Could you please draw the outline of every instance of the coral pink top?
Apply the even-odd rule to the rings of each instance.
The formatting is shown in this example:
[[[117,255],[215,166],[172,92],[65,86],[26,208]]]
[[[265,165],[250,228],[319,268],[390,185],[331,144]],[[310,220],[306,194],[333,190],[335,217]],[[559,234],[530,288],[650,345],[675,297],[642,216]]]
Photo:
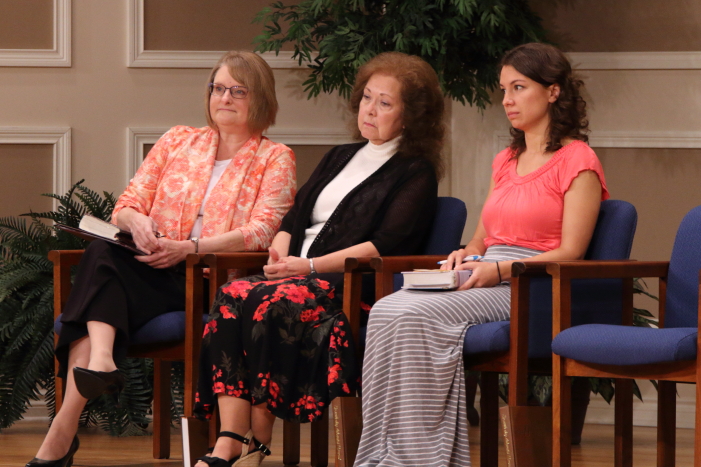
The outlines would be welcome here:
[[[581,172],[591,170],[598,175],[602,188],[602,201],[609,198],[602,167],[594,151],[584,142],[575,140],[554,153],[550,160],[540,168],[522,177],[516,173],[517,158],[513,156],[512,150],[508,148],[498,153],[492,164],[494,188],[482,211],[482,220],[486,231],[485,246],[498,245],[514,245],[542,251],[549,251],[559,247],[561,242],[564,196],[569,189],[572,182]]]
[[[235,155],[211,192],[204,209],[201,238],[214,236],[238,229],[242,232],[246,251],[262,251],[269,246],[280,225],[282,218],[293,204],[296,187],[295,155],[286,145],[272,142],[267,138],[254,136],[249,139]],[[112,215],[113,223],[120,209],[129,207],[152,218],[157,224],[161,233],[174,240],[184,240],[188,238],[195,222],[211,176],[219,142],[219,132],[208,127],[198,128],[176,126],[161,137],[151,150],[124,193],[119,197]]]

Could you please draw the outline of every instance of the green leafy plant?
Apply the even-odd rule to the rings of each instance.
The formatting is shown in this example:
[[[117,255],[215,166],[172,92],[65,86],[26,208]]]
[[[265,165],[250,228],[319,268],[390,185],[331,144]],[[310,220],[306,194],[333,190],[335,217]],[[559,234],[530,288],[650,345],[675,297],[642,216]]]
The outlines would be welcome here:
[[[55,413],[53,306],[53,265],[48,259],[48,252],[57,249],[68,250],[85,248],[86,242],[53,226],[48,220],[76,227],[85,213],[108,221],[116,201],[112,194],[105,192],[101,195],[83,186],[81,180],[64,195],[44,194],[58,201],[57,211],[23,214],[18,218],[10,217],[0,218],[0,429],[6,428],[22,418],[31,402],[39,399],[44,391],[51,418]],[[126,375],[126,386],[120,397],[119,408],[108,395],[89,402],[81,418],[82,425],[98,425],[113,435],[143,434],[149,422],[152,396],[152,361],[137,359],[127,359],[120,363],[120,370]],[[174,378],[174,420],[182,414],[182,382]]]
[[[254,41],[258,52],[280,51],[285,43],[293,44],[292,58],[297,59],[300,65],[307,63],[312,72],[303,84],[309,98],[336,91],[343,97],[349,97],[357,69],[375,55],[387,51],[398,51],[422,57],[436,69],[445,94],[461,102],[484,108],[490,101],[490,93],[498,84],[497,63],[504,52],[522,43],[543,40],[544,32],[539,19],[524,0],[303,0],[295,5],[287,5],[279,1],[261,11],[253,21],[263,23],[264,31]]]

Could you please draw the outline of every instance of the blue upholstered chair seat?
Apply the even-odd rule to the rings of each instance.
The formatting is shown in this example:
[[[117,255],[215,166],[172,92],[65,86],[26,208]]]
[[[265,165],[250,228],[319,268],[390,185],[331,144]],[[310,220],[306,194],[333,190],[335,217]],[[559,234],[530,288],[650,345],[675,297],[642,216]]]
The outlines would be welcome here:
[[[169,342],[182,341],[185,337],[185,311],[174,311],[157,316],[148,322],[134,333],[131,337],[130,344],[134,345],[149,344],[156,344]],[[55,333],[60,335],[62,324],[59,317],[55,320],[54,327]],[[207,323],[208,315],[203,313],[203,324]]]
[[[590,324],[570,328],[563,331],[552,341],[552,351],[561,356],[575,360],[591,363],[610,365],[638,365],[660,363],[695,359],[697,346],[697,327],[692,327],[659,329],[628,326]]]
[[[510,321],[498,321],[472,326],[468,328],[465,335],[463,353],[466,356],[487,353],[495,353],[508,351],[510,347]]]

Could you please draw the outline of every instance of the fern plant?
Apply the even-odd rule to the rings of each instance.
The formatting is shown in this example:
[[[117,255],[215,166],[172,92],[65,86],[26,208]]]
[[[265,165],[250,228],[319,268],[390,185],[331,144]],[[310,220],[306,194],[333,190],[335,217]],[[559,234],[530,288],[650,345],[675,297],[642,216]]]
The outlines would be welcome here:
[[[69,250],[85,248],[87,242],[52,226],[51,221],[76,227],[85,213],[108,221],[116,201],[112,194],[105,192],[101,195],[83,186],[81,179],[65,195],[43,194],[58,201],[57,211],[21,214],[20,218],[10,217],[0,218],[0,430],[8,427],[22,418],[31,402],[39,399],[43,389],[51,418],[55,413],[53,307],[53,265],[48,259],[48,252],[55,249]],[[113,435],[143,434],[148,423],[152,397],[152,363],[145,360],[127,359],[119,364],[126,377],[126,386],[121,395],[119,409],[111,398],[104,396],[89,403],[81,417],[82,425],[98,425]],[[174,411],[174,418],[182,412],[182,402],[178,411]],[[182,391],[176,390],[176,395],[182,401]],[[175,386],[182,388],[182,381]]]
[[[445,94],[464,104],[469,103],[484,108],[490,101],[490,93],[498,83],[497,64],[504,52],[523,43],[543,40],[545,32],[538,18],[524,0],[304,0],[287,6],[281,0],[260,11],[253,21],[263,23],[264,30],[254,41],[258,52],[274,51],[277,55],[285,43],[293,44],[292,58],[297,59],[300,65],[306,63],[311,71],[304,85],[309,98],[325,93],[337,92],[345,98],[349,97],[357,70],[362,64],[381,52],[397,51],[420,56],[436,70]]]

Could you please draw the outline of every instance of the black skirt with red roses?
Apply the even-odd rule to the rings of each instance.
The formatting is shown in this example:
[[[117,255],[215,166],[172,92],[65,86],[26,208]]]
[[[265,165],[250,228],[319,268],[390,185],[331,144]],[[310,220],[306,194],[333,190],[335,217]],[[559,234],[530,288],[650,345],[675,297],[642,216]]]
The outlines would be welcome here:
[[[199,418],[209,418],[216,404],[217,393],[248,400],[254,405],[265,403],[270,412],[280,418],[293,421],[308,422],[316,420],[335,397],[349,394],[356,388],[357,376],[354,346],[349,326],[342,311],[342,274],[316,274],[269,281],[263,276],[253,276],[226,283],[219,291],[210,311],[209,320],[204,329],[195,413]]]

